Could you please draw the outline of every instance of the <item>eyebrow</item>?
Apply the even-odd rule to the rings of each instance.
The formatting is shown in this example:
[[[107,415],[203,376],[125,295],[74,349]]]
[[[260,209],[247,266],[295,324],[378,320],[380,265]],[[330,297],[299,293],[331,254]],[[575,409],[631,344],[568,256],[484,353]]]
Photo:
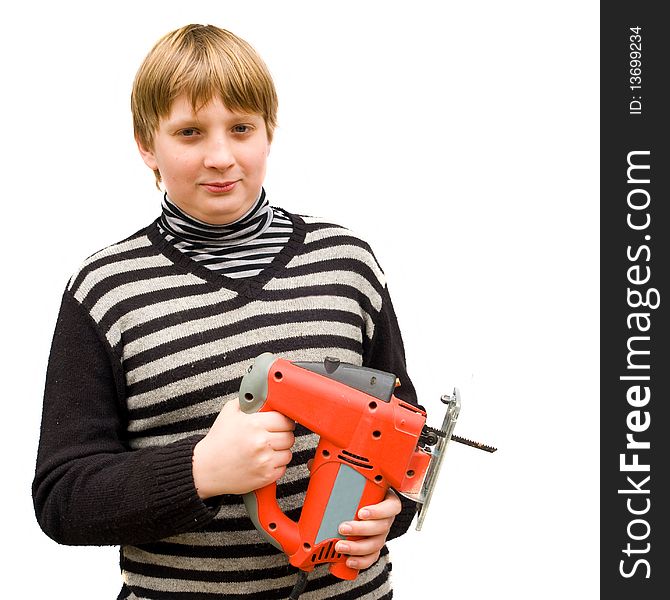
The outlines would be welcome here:
[[[197,113],[192,113],[191,115],[176,117],[172,119],[167,119],[163,122],[171,127],[179,127],[199,125],[203,122],[197,117]],[[256,118],[263,121],[263,116],[255,113],[232,113],[230,116],[230,121],[236,121]]]
[[[263,120],[263,116],[259,114],[255,113],[243,113],[233,112],[232,111],[231,120],[250,119],[257,118],[261,120]]]
[[[168,127],[178,127],[191,126],[200,124],[200,121],[194,115],[187,117],[182,117],[171,119],[166,119],[163,123],[170,126]]]

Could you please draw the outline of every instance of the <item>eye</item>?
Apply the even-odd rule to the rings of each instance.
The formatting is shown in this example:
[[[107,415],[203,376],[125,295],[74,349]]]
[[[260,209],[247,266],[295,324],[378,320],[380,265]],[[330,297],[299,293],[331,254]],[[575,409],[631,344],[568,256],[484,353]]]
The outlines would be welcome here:
[[[182,137],[193,137],[198,134],[198,130],[194,128],[185,128],[178,131],[178,135]]]
[[[253,128],[249,125],[243,124],[238,124],[233,127],[233,132],[236,133],[240,133],[242,134],[250,132]]]

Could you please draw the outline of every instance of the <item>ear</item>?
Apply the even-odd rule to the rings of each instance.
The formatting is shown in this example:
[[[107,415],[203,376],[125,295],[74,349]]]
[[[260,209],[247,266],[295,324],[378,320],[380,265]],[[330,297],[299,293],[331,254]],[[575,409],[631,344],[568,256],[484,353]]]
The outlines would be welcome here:
[[[145,163],[152,171],[156,171],[158,167],[155,155],[152,149],[145,147],[138,137],[135,135],[135,140],[139,151],[142,158]]]

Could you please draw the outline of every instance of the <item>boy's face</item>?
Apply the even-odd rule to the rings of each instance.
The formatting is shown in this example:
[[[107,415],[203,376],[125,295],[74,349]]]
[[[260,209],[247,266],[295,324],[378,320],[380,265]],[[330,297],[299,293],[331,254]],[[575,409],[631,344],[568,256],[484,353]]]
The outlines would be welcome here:
[[[266,162],[270,147],[263,117],[256,114],[244,114],[232,112],[216,97],[195,113],[186,97],[181,95],[174,101],[170,114],[159,122],[158,129],[155,133],[152,148],[145,148],[137,141],[144,162],[153,170],[159,170],[169,198],[186,213],[202,221],[212,224],[228,224],[245,214],[258,198],[266,171]]]

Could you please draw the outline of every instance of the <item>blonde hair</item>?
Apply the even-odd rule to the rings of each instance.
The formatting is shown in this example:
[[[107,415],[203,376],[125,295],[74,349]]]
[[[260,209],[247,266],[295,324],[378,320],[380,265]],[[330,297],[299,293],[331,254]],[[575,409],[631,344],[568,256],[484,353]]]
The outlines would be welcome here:
[[[229,110],[258,114],[263,117],[270,142],[277,123],[277,96],[273,81],[266,65],[250,44],[232,33],[212,25],[190,24],[167,34],[158,41],[145,58],[136,75],[131,93],[131,107],[135,137],[145,148],[152,149],[154,135],[158,128],[160,119],[168,116],[175,99],[182,94],[186,94],[195,112],[217,95]],[[160,174],[155,170],[156,180],[160,183]]]

